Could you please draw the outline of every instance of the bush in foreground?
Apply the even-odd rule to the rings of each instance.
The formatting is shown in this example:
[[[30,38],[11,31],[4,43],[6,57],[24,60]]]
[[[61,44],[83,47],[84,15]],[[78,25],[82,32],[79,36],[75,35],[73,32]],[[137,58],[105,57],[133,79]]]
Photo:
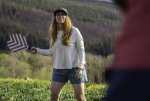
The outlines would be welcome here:
[[[48,81],[33,80],[29,80],[11,79],[0,79],[0,101],[49,101],[50,99],[50,82]],[[101,101],[105,94],[106,85],[99,84],[95,84],[87,83],[85,88],[87,101]],[[64,88],[61,95],[60,100],[61,101],[76,101],[73,94],[74,94],[73,91],[72,86],[68,83]]]

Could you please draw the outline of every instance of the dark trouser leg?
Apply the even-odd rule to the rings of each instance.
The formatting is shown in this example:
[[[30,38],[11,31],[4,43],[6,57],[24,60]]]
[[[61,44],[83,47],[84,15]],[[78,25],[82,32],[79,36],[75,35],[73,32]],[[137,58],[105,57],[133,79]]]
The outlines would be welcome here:
[[[132,71],[134,70],[130,71],[121,70],[119,71],[114,71],[113,70],[112,75],[109,87],[107,93],[107,95],[104,101],[150,101],[150,71]]]

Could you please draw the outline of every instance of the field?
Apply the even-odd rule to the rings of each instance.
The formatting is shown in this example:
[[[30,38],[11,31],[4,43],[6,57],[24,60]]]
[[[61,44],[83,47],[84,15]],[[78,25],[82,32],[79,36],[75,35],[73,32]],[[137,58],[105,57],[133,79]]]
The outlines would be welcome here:
[[[49,81],[33,80],[15,79],[0,79],[0,101],[49,101],[50,99],[50,83]],[[85,88],[86,96],[87,101],[102,101],[103,97],[104,99],[106,88],[107,86],[104,84],[99,84],[87,83]],[[60,97],[60,101],[76,101],[73,94],[73,90],[70,84],[71,83],[67,83],[64,88]]]

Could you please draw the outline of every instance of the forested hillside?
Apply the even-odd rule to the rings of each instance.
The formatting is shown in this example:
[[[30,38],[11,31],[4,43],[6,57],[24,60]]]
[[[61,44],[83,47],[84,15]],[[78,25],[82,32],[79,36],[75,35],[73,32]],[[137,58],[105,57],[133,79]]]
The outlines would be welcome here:
[[[48,30],[51,19],[53,15],[52,13],[55,9],[59,7],[63,7],[67,8],[70,16],[73,21],[74,26],[78,27],[82,34],[84,38],[86,51],[89,52],[106,56],[107,55],[111,53],[111,48],[116,36],[116,34],[119,30],[119,13],[111,3],[103,3],[82,2],[78,0],[0,0],[0,50],[7,50],[6,43],[7,40],[9,39],[8,36],[15,33],[20,33],[26,36],[29,45],[31,46],[35,46],[43,48],[48,48],[49,44],[49,35]]]

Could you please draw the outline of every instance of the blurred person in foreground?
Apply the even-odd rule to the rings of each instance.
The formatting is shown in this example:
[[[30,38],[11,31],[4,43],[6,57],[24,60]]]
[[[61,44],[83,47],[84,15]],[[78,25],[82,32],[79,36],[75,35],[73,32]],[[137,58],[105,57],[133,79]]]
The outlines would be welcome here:
[[[107,93],[107,95],[104,101],[150,101],[150,0],[114,0],[115,4],[116,3],[123,13],[123,19],[121,33],[115,45],[114,50],[114,58],[112,66],[110,67],[112,71],[109,85]]]
[[[50,47],[49,49],[42,49],[34,47],[32,47],[30,52],[34,54],[37,53],[44,55],[51,55],[53,58],[53,70],[51,86],[51,101],[59,101],[60,94],[62,89],[65,84],[69,80],[72,85],[73,89],[74,89],[75,97],[77,100],[78,101],[86,101],[84,89],[84,84],[87,80],[87,77],[84,65],[85,63],[85,56],[84,43],[83,38],[78,28],[74,27],[71,22],[70,18],[69,18],[67,9],[63,8],[59,8],[54,11],[54,17],[51,24],[50,29],[50,34],[51,38]]]

